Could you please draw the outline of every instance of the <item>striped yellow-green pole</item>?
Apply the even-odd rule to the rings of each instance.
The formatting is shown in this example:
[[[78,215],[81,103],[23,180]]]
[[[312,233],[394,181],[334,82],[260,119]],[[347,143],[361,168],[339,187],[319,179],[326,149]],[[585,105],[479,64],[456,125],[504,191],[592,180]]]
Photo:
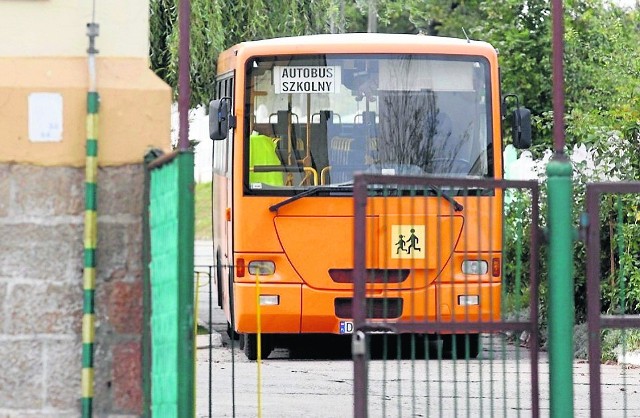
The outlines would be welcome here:
[[[98,164],[97,160],[98,150],[98,120],[99,96],[96,90],[95,63],[95,55],[94,40],[98,33],[97,24],[91,22],[88,26],[88,34],[90,38],[89,57],[89,89],[87,99],[86,138],[85,200],[84,237],[84,270],[83,287],[84,291],[83,304],[82,339],[83,343],[82,352],[82,417],[91,417],[92,413],[94,378],[94,366],[93,362],[95,327],[95,317],[94,302],[96,278],[97,217],[97,178]]]

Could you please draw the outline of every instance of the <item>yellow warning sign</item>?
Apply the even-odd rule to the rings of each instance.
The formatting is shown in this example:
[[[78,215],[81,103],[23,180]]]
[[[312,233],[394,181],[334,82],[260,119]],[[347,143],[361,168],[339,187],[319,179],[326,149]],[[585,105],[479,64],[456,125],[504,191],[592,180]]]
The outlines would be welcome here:
[[[426,235],[425,230],[425,225],[391,225],[391,259],[426,259],[425,244]]]

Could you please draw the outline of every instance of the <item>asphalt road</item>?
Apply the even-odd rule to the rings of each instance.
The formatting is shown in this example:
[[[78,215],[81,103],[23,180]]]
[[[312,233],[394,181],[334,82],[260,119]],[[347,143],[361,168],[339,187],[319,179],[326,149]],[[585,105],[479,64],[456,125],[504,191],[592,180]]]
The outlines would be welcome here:
[[[215,284],[212,284],[211,349],[209,335],[199,335],[197,356],[196,409],[198,417],[220,417],[353,417],[353,370],[348,339],[326,338],[298,339],[274,350],[268,359],[258,362],[248,361],[235,342],[231,341],[226,334],[226,322],[215,298]],[[376,417],[412,416],[417,417],[492,417],[531,416],[531,367],[529,350],[506,340],[502,334],[482,337],[482,351],[477,360],[412,360],[409,354],[402,358],[382,356],[369,362],[368,396],[369,416]],[[640,417],[640,367],[626,368],[619,365],[602,365],[603,417]],[[574,367],[574,408],[576,418],[589,416],[589,383],[588,364],[575,362]],[[541,352],[539,362],[540,416],[549,416],[548,360],[545,352]],[[199,320],[208,323],[209,297],[208,284],[199,288]],[[207,265],[210,260],[210,243],[196,243],[196,265]],[[379,342],[373,346],[381,351]]]

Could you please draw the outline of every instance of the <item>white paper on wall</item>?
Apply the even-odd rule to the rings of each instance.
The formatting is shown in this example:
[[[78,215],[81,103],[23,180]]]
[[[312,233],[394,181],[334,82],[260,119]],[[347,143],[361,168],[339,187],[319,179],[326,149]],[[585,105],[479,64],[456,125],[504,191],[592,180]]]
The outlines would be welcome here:
[[[28,101],[28,112],[29,138],[31,142],[58,142],[62,140],[63,124],[63,99],[61,94],[57,93],[49,93],[39,92],[37,93],[30,93]]]

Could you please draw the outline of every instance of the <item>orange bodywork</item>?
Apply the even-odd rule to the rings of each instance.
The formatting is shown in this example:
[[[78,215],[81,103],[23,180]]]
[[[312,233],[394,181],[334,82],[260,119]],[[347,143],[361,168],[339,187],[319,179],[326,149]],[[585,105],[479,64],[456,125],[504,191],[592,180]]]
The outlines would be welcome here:
[[[316,195],[301,199],[272,212],[269,207],[284,200],[284,196],[244,196],[243,188],[245,93],[245,64],[250,57],[285,54],[343,53],[414,53],[473,55],[485,57],[490,63],[493,138],[500,139],[500,103],[497,54],[487,43],[408,35],[351,34],[347,35],[324,35],[241,43],[222,53],[218,61],[218,74],[235,73],[234,112],[237,121],[232,146],[229,175],[214,174],[214,243],[222,265],[222,305],[228,320],[239,333],[257,333],[257,307],[256,280],[260,279],[260,295],[278,296],[278,304],[261,306],[261,333],[340,333],[340,322],[352,319],[336,315],[336,301],[353,297],[353,283],[336,281],[329,271],[353,269],[354,239],[354,202],[351,196],[329,197]],[[455,213],[448,202],[440,197],[372,197],[368,199],[366,230],[366,267],[372,271],[409,271],[407,277],[400,283],[367,284],[367,298],[401,298],[404,309],[399,317],[391,320],[495,321],[500,319],[501,272],[497,276],[491,267],[502,263],[502,194],[498,189],[493,196],[472,196],[458,198],[465,210]],[[400,255],[395,245],[399,228],[421,225],[420,252],[411,257]],[[246,266],[252,261],[273,261],[275,273],[257,277],[246,272],[240,278],[234,268],[240,261]],[[489,267],[486,273],[471,275],[462,272],[461,265],[468,259],[485,261]],[[493,140],[494,178],[502,178],[502,145],[500,140]],[[459,295],[478,295],[480,303],[474,306],[462,306],[457,302]]]

